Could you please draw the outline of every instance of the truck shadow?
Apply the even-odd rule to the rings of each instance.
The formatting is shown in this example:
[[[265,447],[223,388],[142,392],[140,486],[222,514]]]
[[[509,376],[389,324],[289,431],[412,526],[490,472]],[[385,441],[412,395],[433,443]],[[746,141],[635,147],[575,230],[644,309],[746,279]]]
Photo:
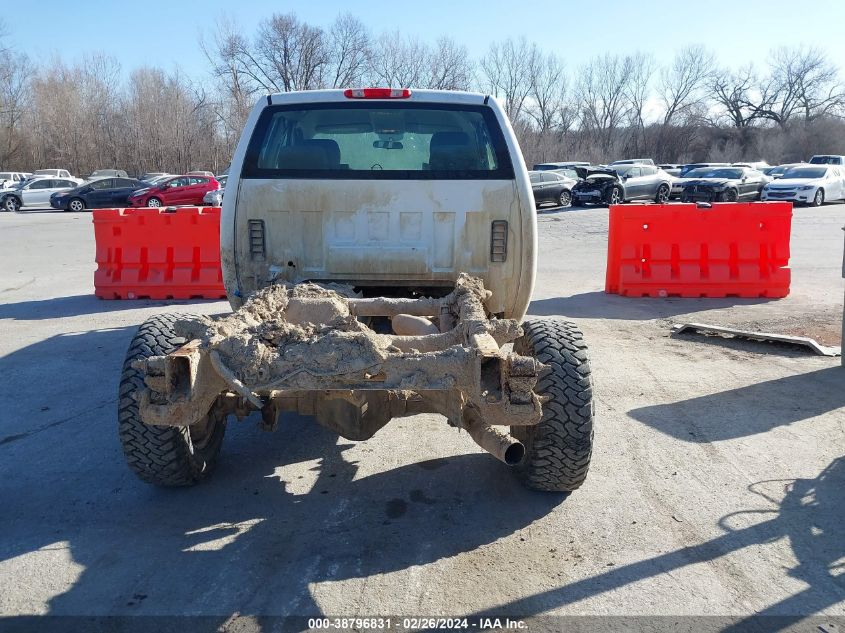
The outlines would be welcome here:
[[[774,299],[754,298],[745,299],[736,297],[718,298],[682,298],[676,297],[650,298],[625,297],[598,291],[572,295],[567,297],[557,297],[532,300],[528,310],[529,315],[544,316],[562,316],[574,318],[594,318],[632,320],[650,320],[688,314],[693,314],[739,306],[750,306],[775,301]]]
[[[270,439],[240,438],[220,469],[209,483],[189,490],[156,490],[135,483],[127,494],[112,494],[110,482],[84,482],[97,488],[90,517],[61,535],[33,537],[24,530],[13,530],[9,540],[18,542],[18,553],[31,552],[59,540],[68,540],[71,559],[84,569],[71,589],[49,601],[49,614],[74,614],[101,611],[122,614],[259,614],[313,616],[322,614],[313,592],[315,585],[388,574],[470,551],[508,535],[550,512],[562,497],[527,493],[502,466],[486,455],[474,454],[425,461],[357,479],[358,465],[343,458],[349,445],[308,421],[298,420]],[[314,461],[315,481],[306,491],[288,492],[298,484],[277,474],[280,466]],[[62,525],[60,506],[47,523],[53,526]]]
[[[175,305],[186,305],[199,304],[204,305],[221,301],[217,299],[204,300],[200,299],[188,300],[105,300],[99,299],[93,294],[88,294],[0,304],[0,319],[9,319],[23,321],[45,320],[84,315],[95,314],[153,307],[163,307]],[[228,311],[228,304],[221,302],[221,309]]]
[[[218,472],[209,481],[190,489],[158,489],[139,482],[127,469],[117,440],[115,396],[123,354],[134,327],[54,337],[0,358],[0,371],[19,371],[20,381],[5,387],[0,405],[7,408],[0,441],[0,507],[4,508],[0,558],[5,573],[20,574],[21,582],[60,575],[73,581],[68,590],[63,579],[38,599],[50,615],[220,615],[220,624],[233,614],[320,615],[319,585],[335,586],[351,579],[368,578],[368,586],[381,582],[395,594],[397,580],[389,574],[461,555],[512,534],[551,512],[564,497],[525,491],[503,464],[477,450],[464,433],[449,436],[466,454],[422,461],[362,476],[357,462],[349,456],[353,444],[296,415],[285,419],[276,433],[264,435],[253,427],[256,421],[231,422]],[[408,451],[414,442],[402,435],[401,446],[354,451],[378,462],[380,450]],[[31,416],[44,415],[44,424],[32,425]],[[68,410],[56,411],[55,403],[65,401]],[[50,411],[39,411],[42,403],[54,405]],[[360,583],[350,593],[359,596]]]
[[[841,528],[845,521],[845,458],[834,459],[816,478],[756,483],[748,487],[749,492],[762,497],[769,507],[732,513],[722,518],[718,525],[724,532],[721,536],[648,559],[615,568],[605,573],[500,605],[492,610],[473,614],[479,616],[496,617],[505,614],[522,614],[527,617],[540,613],[546,613],[619,588],[694,565],[712,562],[739,550],[787,539],[797,562],[786,574],[806,584],[805,588],[747,617],[702,618],[703,630],[715,630],[720,624],[724,633],[738,633],[750,631],[780,631],[845,600],[845,582],[842,559],[845,554],[845,534]],[[635,630],[678,630],[677,618],[661,627],[656,618],[642,618],[644,627]],[[746,524],[756,518],[761,519],[748,527],[735,528],[731,525],[736,521]],[[768,491],[780,488],[785,494],[779,499]],[[695,629],[690,617],[685,624]]]
[[[814,417],[845,406],[845,369],[837,364],[823,369],[753,384],[748,386],[672,403],[643,407],[627,412],[631,417],[668,435],[684,441],[702,443],[733,439],[767,432],[771,429]]]

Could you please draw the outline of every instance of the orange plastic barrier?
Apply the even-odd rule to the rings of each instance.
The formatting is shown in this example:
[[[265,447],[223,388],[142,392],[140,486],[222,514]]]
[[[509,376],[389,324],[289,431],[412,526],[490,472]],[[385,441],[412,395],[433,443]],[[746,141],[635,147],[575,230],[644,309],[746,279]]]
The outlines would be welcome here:
[[[792,211],[791,202],[750,202],[746,203],[715,203],[709,208],[701,208],[694,204],[617,205],[610,206],[606,286],[605,291],[626,296],[679,297],[786,297],[789,292],[791,276],[788,266]]]
[[[226,297],[222,279],[219,236],[220,207],[185,207],[170,212],[157,208],[97,209],[93,212],[97,269],[94,275],[95,295],[102,299],[191,299],[195,298],[218,299]]]

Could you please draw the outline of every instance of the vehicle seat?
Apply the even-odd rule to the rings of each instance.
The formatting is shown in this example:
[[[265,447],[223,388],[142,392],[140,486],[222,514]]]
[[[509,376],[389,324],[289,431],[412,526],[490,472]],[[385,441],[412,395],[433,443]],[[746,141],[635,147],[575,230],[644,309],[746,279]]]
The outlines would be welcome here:
[[[468,134],[461,132],[437,132],[432,135],[430,142],[430,151],[428,169],[437,171],[442,170],[454,171],[471,170],[478,170],[482,168],[480,162],[478,152],[475,146],[471,141]]]
[[[299,144],[314,147],[318,147],[322,149],[326,155],[328,162],[328,164],[335,168],[340,164],[340,149],[338,143],[331,139],[311,139],[309,140],[304,140],[299,142]]]
[[[302,143],[300,144],[280,147],[276,155],[275,168],[280,169],[313,170],[331,169],[331,165],[325,151],[322,147]]]
[[[310,139],[298,141],[294,146],[282,146],[277,153],[276,169],[308,169],[312,170],[349,168],[340,163],[340,148],[336,141],[329,139]]]

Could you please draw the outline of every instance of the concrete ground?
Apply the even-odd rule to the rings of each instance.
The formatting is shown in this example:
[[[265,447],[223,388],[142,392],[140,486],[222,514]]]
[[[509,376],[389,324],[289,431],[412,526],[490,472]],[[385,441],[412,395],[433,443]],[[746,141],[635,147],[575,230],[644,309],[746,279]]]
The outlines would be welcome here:
[[[539,275],[531,315],[561,315],[579,322],[591,346],[597,404],[596,443],[592,468],[585,486],[567,498],[525,491],[501,465],[433,414],[395,421],[366,443],[339,440],[306,419],[292,417],[274,434],[261,433],[253,420],[229,424],[221,465],[211,481],[192,489],[158,490],[136,480],[124,463],[116,432],[116,394],[123,355],[137,323],[161,310],[213,313],[227,309],[227,303],[105,302],[92,297],[93,239],[90,213],[30,212],[0,214],[0,609],[0,615],[203,615],[216,626],[266,615],[433,615],[490,614],[533,618],[534,629],[561,630],[553,615],[674,616],[636,621],[639,630],[699,630],[696,625],[746,631],[744,618],[757,614],[777,616],[760,630],[785,630],[812,613],[829,622],[845,614],[845,377],[838,361],[775,345],[691,336],[669,337],[670,323],[692,320],[810,334],[837,345],[843,294],[841,267],[845,205],[796,210],[793,228],[793,290],[786,300],[631,299],[603,294],[607,209],[541,212]],[[587,630],[621,630],[605,620],[592,620]],[[726,620],[693,620],[685,616],[726,616]]]

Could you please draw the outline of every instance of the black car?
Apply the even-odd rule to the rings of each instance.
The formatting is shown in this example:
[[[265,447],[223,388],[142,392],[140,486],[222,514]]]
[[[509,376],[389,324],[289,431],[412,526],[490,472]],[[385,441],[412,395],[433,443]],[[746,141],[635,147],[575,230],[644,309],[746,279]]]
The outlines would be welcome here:
[[[771,179],[757,170],[743,167],[696,168],[685,175],[687,179],[681,194],[681,202],[690,202],[701,201],[710,202],[735,202],[745,200],[759,200],[763,188]]]
[[[530,171],[529,175],[536,206],[538,207],[544,203],[550,203],[558,206],[567,207],[571,205],[571,190],[576,181],[566,177],[558,173],[547,171]]]
[[[692,163],[683,165],[680,169],[680,173],[676,175],[679,177],[686,177],[687,174],[693,170],[698,169],[716,167],[728,167],[731,165],[728,163],[721,163],[713,162],[709,163],[704,162],[700,163]]]
[[[580,204],[592,203],[607,204],[618,204],[624,201],[624,187],[616,170],[608,167],[579,167],[575,170],[581,179],[571,190],[573,203]]]
[[[103,208],[124,207],[128,206],[128,198],[134,191],[149,186],[139,180],[128,178],[102,178],[85,182],[74,189],[55,193],[50,198],[50,204],[52,208],[74,211],[81,211],[86,208]]]

